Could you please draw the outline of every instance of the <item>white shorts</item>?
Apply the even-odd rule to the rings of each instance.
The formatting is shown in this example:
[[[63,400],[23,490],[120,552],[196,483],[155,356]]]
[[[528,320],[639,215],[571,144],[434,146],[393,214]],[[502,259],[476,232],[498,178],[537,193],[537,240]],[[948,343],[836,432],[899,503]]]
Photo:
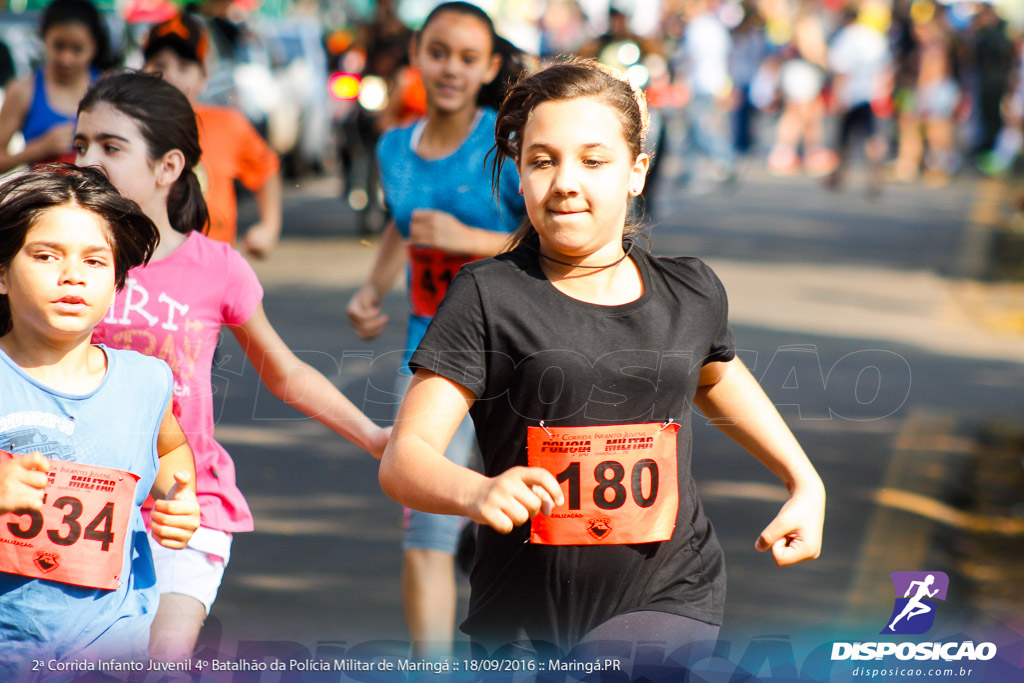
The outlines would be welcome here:
[[[217,595],[230,554],[232,535],[226,532],[200,527],[194,534],[187,547],[179,550],[166,548],[149,537],[151,550],[153,555],[159,594],[173,593],[191,597],[203,604],[208,615]]]

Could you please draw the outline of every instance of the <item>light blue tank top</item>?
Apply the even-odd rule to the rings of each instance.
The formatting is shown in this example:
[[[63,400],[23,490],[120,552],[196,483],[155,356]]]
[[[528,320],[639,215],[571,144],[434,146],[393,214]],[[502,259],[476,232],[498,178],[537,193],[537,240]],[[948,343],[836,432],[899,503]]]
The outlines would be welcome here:
[[[153,564],[140,509],[152,487],[158,469],[157,434],[172,392],[171,372],[164,362],[135,352],[102,348],[107,356],[107,372],[99,387],[87,395],[69,395],[52,389],[31,378],[0,349],[0,449],[18,453],[38,451],[50,459],[85,463],[129,471],[139,477],[124,548],[120,587],[115,590],[98,590],[0,572],[0,680],[18,680],[30,659],[145,656],[150,626],[158,601]],[[21,516],[0,515],[0,523],[21,522]]]

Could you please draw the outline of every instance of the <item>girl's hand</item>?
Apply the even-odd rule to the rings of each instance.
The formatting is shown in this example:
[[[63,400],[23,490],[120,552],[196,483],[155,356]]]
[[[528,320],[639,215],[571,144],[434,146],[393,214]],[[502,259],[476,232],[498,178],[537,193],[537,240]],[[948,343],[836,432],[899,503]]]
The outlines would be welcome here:
[[[352,296],[347,308],[348,318],[358,335],[364,339],[371,339],[381,333],[385,328],[389,319],[387,315],[383,314],[380,303],[380,296],[376,288],[371,285],[365,285]]]
[[[0,513],[39,510],[43,503],[44,492],[48,481],[47,473],[49,468],[47,459],[38,452],[16,457],[0,466]]]
[[[797,490],[783,506],[778,514],[760,535],[755,545],[756,550],[763,552],[770,549],[777,566],[786,566],[816,558],[820,555],[825,506],[825,495],[823,487],[813,487],[808,490]]]
[[[156,541],[167,548],[176,549],[184,548],[200,524],[200,507],[194,489],[191,485],[191,475],[187,472],[177,472],[174,476],[176,483],[167,494],[166,499],[155,501],[151,516],[151,532]]]
[[[439,210],[417,209],[412,212],[409,233],[409,240],[411,244],[435,248],[456,253],[463,253],[466,248],[467,227],[450,214]]]
[[[262,260],[266,258],[278,243],[280,234],[280,229],[268,224],[261,222],[251,226],[246,233],[243,239],[243,248],[248,255],[254,258]]]
[[[547,515],[553,507],[564,504],[564,498],[559,484],[550,472],[542,468],[521,466],[512,468],[495,477],[486,479],[471,502],[467,513],[470,518],[481,524],[487,524],[500,533],[505,534],[530,520],[544,509]]]

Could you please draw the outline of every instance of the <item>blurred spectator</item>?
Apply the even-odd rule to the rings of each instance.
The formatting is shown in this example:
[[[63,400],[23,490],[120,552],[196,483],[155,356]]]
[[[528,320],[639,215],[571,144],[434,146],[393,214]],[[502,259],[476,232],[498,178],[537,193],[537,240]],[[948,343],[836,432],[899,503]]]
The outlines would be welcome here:
[[[733,144],[737,154],[744,155],[751,151],[755,143],[753,125],[757,110],[752,97],[752,85],[768,50],[767,43],[764,33],[764,21],[751,3],[747,3],[744,18],[734,30],[732,36],[733,48],[731,64],[731,76],[733,80],[736,102],[732,116]]]
[[[45,63],[29,77],[12,82],[7,89],[0,113],[0,174],[21,164],[51,161],[74,161],[73,132],[79,102],[92,82],[97,78],[102,70],[112,66],[107,31],[95,6],[88,0],[54,0],[43,13],[40,31],[45,50]],[[25,142],[24,150],[13,154],[7,153],[11,140],[18,131],[22,132]]]
[[[813,176],[825,175],[833,170],[836,163],[835,154],[824,145],[823,121],[825,106],[822,92],[825,84],[828,53],[822,21],[817,4],[812,0],[805,0],[799,8],[794,25],[792,41],[784,50],[780,76],[783,109],[778,123],[776,142],[768,158],[769,169],[777,175],[793,175],[801,170],[800,150],[803,149],[803,170]]]
[[[954,147],[954,119],[961,93],[957,78],[958,62],[954,36],[941,9],[930,0],[915,0],[911,7],[911,47],[905,58],[904,70],[908,84],[897,99],[899,114],[899,147],[895,170],[896,180],[911,181],[917,177],[923,165],[927,182],[936,185],[945,184],[958,164],[958,156]]]
[[[853,19],[836,34],[829,50],[829,64],[834,74],[834,93],[837,111],[840,115],[837,147],[838,163],[828,182],[830,187],[837,188],[841,183],[850,154],[850,145],[855,136],[865,140],[865,149],[869,165],[869,193],[876,194],[881,188],[881,168],[886,152],[885,139],[880,133],[875,109],[882,103],[888,102],[892,85],[891,58],[885,31],[889,23],[888,10],[879,3],[865,3]]]
[[[992,150],[982,154],[979,160],[979,169],[985,174],[995,176],[1003,175],[1010,171],[1024,144],[1024,37],[1018,40],[1015,48],[1014,67],[1011,77],[1009,91],[1003,101],[1002,112],[1003,125],[997,136]]]
[[[586,31],[586,18],[578,0],[549,0],[539,21],[541,30],[540,57],[544,58],[576,52],[584,42]]]
[[[978,135],[974,152],[984,152],[992,149],[1003,123],[1001,108],[1004,97],[1008,91],[1014,58],[1014,47],[1008,35],[1006,22],[999,16],[991,4],[981,3],[975,16],[973,31],[973,63],[977,84],[977,97],[979,126]]]
[[[713,161],[712,175],[716,180],[731,181],[734,177],[734,165],[735,157],[731,141],[729,115],[733,86],[729,71],[732,42],[728,30],[717,14],[719,0],[694,0],[686,8],[687,22],[682,40],[673,60],[676,66],[676,73],[684,76],[688,84],[690,96],[687,108],[689,131],[686,155],[686,176],[692,176],[700,154]]]

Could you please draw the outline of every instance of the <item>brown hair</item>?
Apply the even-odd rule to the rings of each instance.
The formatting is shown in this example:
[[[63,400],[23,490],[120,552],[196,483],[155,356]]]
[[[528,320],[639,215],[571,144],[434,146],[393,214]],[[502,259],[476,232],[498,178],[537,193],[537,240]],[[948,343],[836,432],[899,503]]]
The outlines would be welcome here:
[[[0,268],[5,268],[25,244],[26,235],[43,213],[55,207],[74,206],[90,211],[103,219],[114,256],[116,288],[121,289],[125,283],[129,269],[147,263],[159,241],[159,231],[135,202],[121,195],[98,170],[90,168],[81,168],[68,164],[49,164],[35,167],[30,171],[6,180],[0,187]],[[12,323],[8,297],[0,294],[0,336],[10,331]]]
[[[497,187],[505,161],[519,162],[524,131],[534,109],[544,102],[570,100],[580,98],[593,98],[609,106],[619,114],[624,138],[634,158],[642,154],[649,125],[649,116],[643,92],[630,84],[623,74],[594,60],[570,57],[523,78],[510,89],[498,112],[495,127],[495,157],[492,163],[492,179]],[[528,219],[511,238],[510,244],[514,246],[534,231]]]

